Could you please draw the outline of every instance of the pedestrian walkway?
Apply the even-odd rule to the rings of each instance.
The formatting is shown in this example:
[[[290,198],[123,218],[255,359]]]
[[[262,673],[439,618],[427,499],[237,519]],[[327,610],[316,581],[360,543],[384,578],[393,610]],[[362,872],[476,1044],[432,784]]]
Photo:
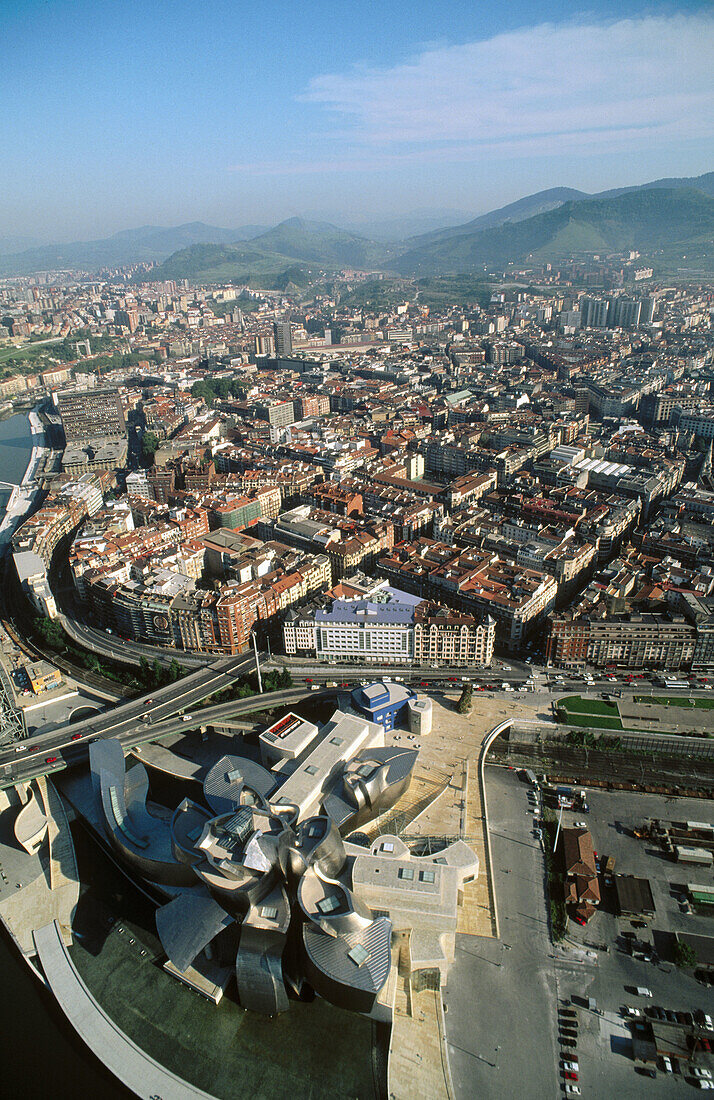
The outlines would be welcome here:
[[[173,1074],[151,1058],[114,1024],[94,998],[84,983],[68,955],[58,921],[33,932],[36,950],[47,982],[60,1007],[75,1030],[97,1058],[101,1060],[107,1069],[142,1100],[155,1100],[159,1097],[169,1100],[212,1100],[211,1096]]]

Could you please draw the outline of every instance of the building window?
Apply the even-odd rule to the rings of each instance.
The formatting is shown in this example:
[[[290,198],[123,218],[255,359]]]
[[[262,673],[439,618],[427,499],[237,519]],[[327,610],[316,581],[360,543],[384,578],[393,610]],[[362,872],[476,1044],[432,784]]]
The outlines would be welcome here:
[[[337,746],[344,744],[344,739],[336,736],[330,739],[330,744]]]
[[[317,907],[320,912],[324,914],[330,913],[339,908],[341,904],[340,896],[336,894],[333,894],[321,899],[317,903]]]
[[[435,883],[435,871],[430,871],[424,870],[420,872],[419,878],[421,882],[430,883]]]
[[[370,957],[370,953],[362,944],[356,944],[348,953],[348,957],[359,967]]]
[[[266,905],[261,908],[261,916],[267,919],[273,920],[277,919],[278,911],[277,907],[270,905]]]
[[[414,872],[413,868],[405,867],[400,867],[398,873],[398,877],[403,880],[411,881],[414,877]]]
[[[381,850],[385,852],[390,852],[391,854],[394,850],[394,844],[391,842],[384,842],[381,846]]]
[[[305,767],[306,774],[313,775],[317,774],[318,769],[315,765],[309,765]]]

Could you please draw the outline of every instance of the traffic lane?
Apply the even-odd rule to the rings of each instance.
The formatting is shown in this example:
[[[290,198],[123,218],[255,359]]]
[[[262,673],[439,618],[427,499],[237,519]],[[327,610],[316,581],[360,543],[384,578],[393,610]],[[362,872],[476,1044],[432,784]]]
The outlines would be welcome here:
[[[146,726],[151,726],[150,736],[179,731],[184,727],[184,719],[175,717],[176,708],[172,706],[170,714],[153,723],[153,712],[144,711],[147,720],[135,721],[138,716],[125,718],[118,722],[78,737],[67,737],[66,732],[52,731],[43,737],[41,743],[30,741],[22,755],[15,755],[14,750],[0,757],[3,763],[15,762],[19,766],[25,760],[42,756],[50,750],[78,747],[85,743],[87,738],[95,738],[111,732],[111,736],[120,738],[146,732]],[[297,701],[306,695],[301,687],[280,692],[267,693],[263,696],[252,696],[247,699],[232,700],[193,712],[189,717],[194,726],[208,723],[246,711],[255,710],[259,699],[270,702],[270,708]]]
[[[486,770],[489,823],[494,863],[494,884],[498,903],[502,939],[457,935],[455,963],[449,974],[445,1000],[448,1008],[446,1023],[452,1073],[457,1097],[470,1098],[477,1095],[519,1096],[529,1100],[558,1095],[558,1055],[556,1043],[556,991],[544,888],[544,865],[541,847],[532,835],[533,819],[528,810],[526,787],[509,771],[490,766]]]
[[[130,729],[113,733],[126,747],[173,733],[189,731],[199,725],[209,724],[244,712],[249,713],[261,706],[255,696],[248,699],[235,700],[196,712],[191,717],[194,724],[186,726],[181,722],[174,720],[155,725],[151,723],[131,724]],[[58,755],[55,767],[60,768],[82,762],[83,756],[75,760],[66,756],[66,750],[79,750],[86,741],[76,740],[35,751],[12,762],[16,765],[4,778],[11,781],[28,780],[46,772],[46,768],[38,767],[39,763],[44,764],[48,755]],[[298,688],[279,693],[269,693],[260,698],[271,707],[286,705],[304,697],[304,693]],[[93,734],[91,741],[101,735]],[[7,767],[10,761],[2,766]]]
[[[201,676],[200,682],[178,691],[184,681],[178,681],[173,685],[158,689],[156,703],[153,696],[144,697],[92,717],[85,722],[66,725],[62,731],[55,730],[30,740],[21,746],[25,751],[22,756],[36,756],[49,749],[71,744],[73,740],[80,742],[88,737],[105,735],[109,732],[120,733],[128,727],[135,728],[137,719],[145,715],[161,718],[200,701],[208,694],[212,694],[229,686],[235,681],[227,673],[242,672],[243,666],[242,661],[231,661],[225,670],[219,672],[191,674]],[[15,749],[0,755],[0,761],[7,763],[15,758]],[[168,694],[168,698],[159,699],[158,694]],[[80,734],[77,739],[72,738],[75,733]]]

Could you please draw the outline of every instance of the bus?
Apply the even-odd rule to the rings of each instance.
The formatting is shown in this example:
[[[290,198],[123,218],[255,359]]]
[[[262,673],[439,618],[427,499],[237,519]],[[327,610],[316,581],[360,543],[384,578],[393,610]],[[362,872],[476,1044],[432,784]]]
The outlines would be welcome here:
[[[689,685],[687,681],[675,679],[665,679],[664,686],[669,689],[688,689]]]

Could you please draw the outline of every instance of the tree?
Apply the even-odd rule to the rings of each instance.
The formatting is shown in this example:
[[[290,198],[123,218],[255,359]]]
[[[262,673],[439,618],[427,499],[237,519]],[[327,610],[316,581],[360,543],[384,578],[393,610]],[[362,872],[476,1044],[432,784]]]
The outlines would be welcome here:
[[[673,955],[676,966],[680,968],[691,968],[697,965],[698,957],[696,951],[688,944],[684,942],[678,941],[674,949]]]
[[[470,684],[465,684],[461,696],[457,705],[457,713],[464,715],[468,714],[471,708],[472,702],[472,689]]]
[[[63,649],[65,643],[64,632],[59,622],[52,620],[38,617],[36,621],[37,630],[45,642],[53,648],[58,649]]]
[[[155,453],[160,444],[159,437],[153,432],[144,432],[142,439],[142,456],[147,465],[153,465]]]

